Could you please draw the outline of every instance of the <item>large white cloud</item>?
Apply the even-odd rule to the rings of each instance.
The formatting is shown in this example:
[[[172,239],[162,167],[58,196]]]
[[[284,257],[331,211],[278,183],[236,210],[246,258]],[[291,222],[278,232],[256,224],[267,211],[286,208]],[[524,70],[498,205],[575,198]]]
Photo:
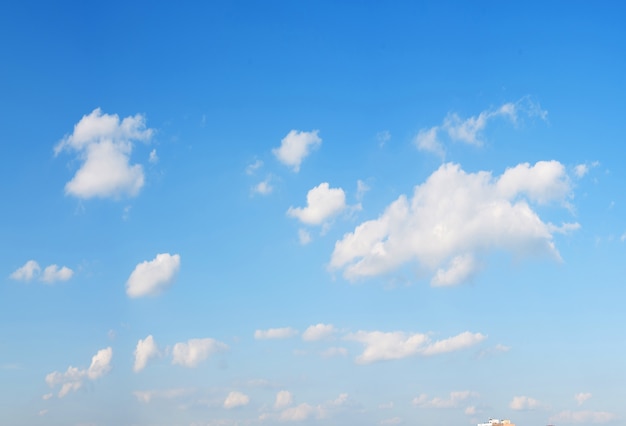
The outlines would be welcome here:
[[[39,276],[39,280],[45,283],[50,284],[60,281],[67,281],[73,276],[74,272],[73,270],[65,266],[59,268],[56,264],[50,265],[45,268],[41,274],[41,266],[34,260],[29,260],[24,265],[13,272],[10,276],[11,279],[19,281],[30,281]]]
[[[250,400],[249,396],[237,391],[233,391],[228,394],[223,404],[224,408],[228,409],[232,409],[238,407],[244,406],[248,404]]]
[[[171,255],[168,253],[158,254],[152,261],[145,261],[137,265],[131,274],[127,281],[126,288],[127,295],[134,298],[157,294],[171,284],[180,267],[180,258],[179,254]]]
[[[298,331],[290,327],[284,327],[282,328],[272,328],[265,330],[256,330],[254,334],[254,338],[258,340],[277,339],[284,339],[293,337],[297,335]]]
[[[119,198],[123,196],[135,197],[144,184],[144,175],[142,166],[138,164],[133,165],[129,163],[134,141],[147,141],[153,136],[153,130],[146,128],[144,116],[139,114],[127,117],[120,121],[119,115],[105,114],[98,108],[83,117],[75,126],[73,133],[63,138],[55,147],[56,156],[63,150],[75,152],[82,164],[74,176],[65,186],[65,193],[71,195],[85,199],[96,197],[105,198]]]
[[[200,339],[191,339],[186,342],[180,342],[175,344],[172,350],[172,364],[177,364],[182,366],[191,368],[195,367],[205,360],[211,355],[218,352],[224,351],[228,349],[228,345],[211,338],[204,338]]]
[[[355,359],[358,364],[367,364],[379,361],[400,359],[420,354],[425,356],[434,355],[460,350],[475,345],[486,339],[485,334],[465,332],[447,339],[432,342],[427,334],[416,333],[410,334],[400,331],[390,332],[374,331],[368,332],[364,331],[348,334],[345,339],[362,343],[365,347],[364,352]]]
[[[332,324],[324,324],[320,323],[318,324],[309,326],[302,335],[302,339],[306,341],[315,341],[325,339],[333,335],[337,331]]]
[[[57,395],[60,398],[64,397],[71,391],[75,391],[79,389],[83,386],[85,380],[95,380],[103,376],[111,370],[112,349],[111,346],[98,351],[92,358],[89,368],[85,369],[80,369],[71,366],[63,373],[56,371],[48,374],[45,379],[46,383],[52,388],[60,385],[61,387]]]
[[[287,212],[287,215],[298,219],[305,224],[313,225],[317,225],[321,224],[330,218],[340,213],[346,208],[345,194],[342,188],[330,188],[328,182],[324,182],[308,191],[307,196],[307,207],[290,207]]]
[[[309,154],[312,149],[316,148],[322,143],[322,139],[318,135],[318,130],[310,132],[291,130],[286,137],[282,139],[280,147],[273,149],[272,152],[280,162],[292,168],[293,172],[298,172],[302,161]]]
[[[134,354],[135,359],[133,369],[136,373],[142,370],[146,367],[148,360],[159,355],[159,351],[155,341],[152,335],[148,335],[145,339],[138,341]]]
[[[479,264],[477,257],[490,250],[506,250],[519,257],[526,255],[545,255],[561,259],[553,240],[554,234],[579,228],[577,223],[558,226],[543,222],[531,207],[532,203],[555,202],[565,206],[571,193],[570,181],[562,164],[556,161],[541,161],[532,166],[526,163],[506,170],[501,176],[494,178],[491,172],[483,171],[472,173],[464,172],[458,164],[445,163],[422,184],[415,187],[412,198],[403,195],[389,205],[379,218],[362,223],[336,243],[329,266],[334,270],[342,269],[344,277],[350,280],[387,273],[409,262],[416,261],[421,268],[434,273],[430,284],[435,286],[454,285],[465,281],[476,272]]]
[[[550,417],[549,421],[556,424],[563,423],[590,424],[598,424],[610,422],[617,419],[617,415],[614,413],[602,411],[571,411],[567,410]]]

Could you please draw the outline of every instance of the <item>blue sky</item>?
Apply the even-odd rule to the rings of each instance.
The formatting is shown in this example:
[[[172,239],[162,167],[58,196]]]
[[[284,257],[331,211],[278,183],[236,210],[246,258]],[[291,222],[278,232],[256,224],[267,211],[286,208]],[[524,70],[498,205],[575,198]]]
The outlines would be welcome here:
[[[626,72],[624,7],[616,3],[552,2],[481,2],[230,2],[208,4],[37,2],[3,5],[0,20],[1,197],[0,410],[4,423],[15,425],[467,425],[505,417],[518,424],[626,424],[624,351],[626,341],[623,285],[626,226],[624,155]]]

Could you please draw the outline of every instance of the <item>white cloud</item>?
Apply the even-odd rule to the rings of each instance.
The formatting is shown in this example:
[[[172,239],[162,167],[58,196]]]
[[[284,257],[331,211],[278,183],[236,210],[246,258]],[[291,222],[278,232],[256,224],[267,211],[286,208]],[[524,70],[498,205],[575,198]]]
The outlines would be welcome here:
[[[265,330],[256,330],[254,334],[254,338],[258,340],[275,339],[283,339],[290,338],[298,334],[297,330],[290,327],[285,327],[283,328],[273,328]]]
[[[415,261],[427,271],[436,271],[432,279],[432,285],[457,285],[476,271],[476,257],[485,252],[496,250],[508,251],[519,257],[531,255],[546,255],[561,260],[553,241],[553,234],[579,228],[577,224],[565,224],[559,227],[543,222],[528,202],[545,203],[551,201],[566,202],[571,190],[565,168],[555,161],[537,163],[533,166],[522,164],[507,170],[497,179],[489,172],[466,173],[457,164],[445,163],[421,185],[416,186],[411,199],[403,195],[389,205],[379,218],[362,223],[336,243],[330,262],[330,269],[343,269],[344,278],[351,280],[388,273],[407,263]]]
[[[340,406],[345,405],[348,401],[350,396],[346,393],[341,393],[335,400],[331,401],[329,405],[334,406]]]
[[[385,130],[377,133],[376,138],[380,148],[384,147],[391,139],[391,134],[389,131]]]
[[[316,148],[322,143],[322,139],[318,135],[318,130],[310,132],[291,130],[286,137],[282,139],[280,147],[273,149],[272,152],[280,162],[292,168],[293,172],[298,172],[300,168],[301,163],[306,156],[308,156],[311,150]]]
[[[154,149],[150,152],[149,157],[149,162],[152,164],[157,164],[159,160],[159,158],[157,154],[156,149]]]
[[[363,353],[356,358],[356,362],[360,364],[366,364],[379,361],[400,359],[419,354],[426,356],[440,354],[460,350],[476,344],[487,338],[479,333],[475,333],[465,332],[453,337],[431,343],[430,337],[426,334],[415,333],[409,334],[400,331],[390,332],[372,331],[374,332],[359,331],[346,336],[346,339],[356,341],[366,345]]]
[[[510,351],[511,347],[502,344],[498,344],[493,347],[485,349],[478,353],[478,358],[483,358],[487,356],[503,353]]]
[[[188,340],[186,343],[182,342],[176,343],[172,350],[172,364],[177,364],[186,367],[191,368],[195,367],[211,355],[218,352],[224,351],[228,349],[228,345],[211,338],[198,338]]]
[[[330,218],[338,214],[346,208],[345,197],[345,192],[340,188],[330,188],[328,183],[324,182],[308,191],[307,196],[307,206],[303,208],[299,208],[290,207],[287,212],[287,215],[298,219],[305,224],[313,225],[317,225],[321,224]]]
[[[228,409],[232,409],[234,408],[248,405],[250,400],[249,396],[237,391],[233,391],[228,394],[223,404],[224,408]]]
[[[329,358],[337,356],[342,356],[344,357],[348,355],[348,352],[346,348],[340,347],[331,347],[321,352],[320,355],[325,358]]]
[[[361,201],[366,193],[370,190],[370,188],[366,183],[361,180],[357,180],[357,188],[356,197],[357,201]]]
[[[586,164],[579,164],[574,167],[574,172],[576,176],[576,177],[581,178],[585,176],[588,173],[589,169],[588,165]]]
[[[11,279],[19,281],[29,281],[38,275],[40,271],[40,267],[38,263],[34,260],[28,260],[24,265],[13,272],[10,276]]]
[[[138,341],[135,349],[134,354],[135,359],[133,369],[136,373],[142,370],[146,367],[148,360],[159,355],[159,351],[155,341],[152,335],[148,335],[145,339]]]
[[[273,187],[270,182],[271,178],[269,177],[262,181],[257,184],[252,188],[252,192],[258,194],[263,195],[267,195],[271,194],[274,188]]]
[[[65,266],[60,268],[55,264],[46,267],[44,270],[40,280],[47,283],[53,283],[59,281],[66,281],[70,279],[73,275],[73,270]]]
[[[124,196],[132,197],[137,195],[144,183],[144,175],[142,166],[138,164],[133,165],[129,163],[134,141],[148,141],[152,136],[154,130],[146,128],[144,116],[139,114],[125,118],[120,122],[119,116],[105,114],[98,108],[88,115],[83,116],[81,120],[74,126],[74,131],[55,146],[55,156],[64,150],[76,152],[79,159],[82,163],[75,175],[65,186],[66,194],[86,199],[96,197],[106,198],[110,197],[117,198]]]
[[[52,388],[60,385],[61,387],[57,396],[61,398],[65,396],[71,391],[75,391],[79,389],[83,386],[85,380],[95,380],[103,376],[111,370],[110,364],[112,357],[112,348],[108,347],[98,351],[92,358],[91,364],[88,369],[80,369],[71,366],[63,373],[56,371],[48,374],[45,379],[46,383]]]
[[[457,408],[464,402],[471,398],[478,397],[478,393],[467,390],[465,391],[457,391],[451,392],[448,398],[435,397],[429,400],[427,395],[423,394],[413,399],[412,405],[427,408],[436,408],[440,409],[447,408]]]
[[[325,339],[333,335],[336,331],[332,324],[326,324],[319,323],[319,324],[310,326],[306,329],[302,335],[302,339],[306,341],[315,341]]]
[[[479,115],[464,119],[455,113],[448,114],[441,125],[431,127],[420,130],[414,140],[415,144],[419,150],[431,152],[442,158],[445,157],[445,150],[442,142],[439,137],[439,133],[445,133],[451,141],[455,141],[477,146],[483,145],[482,137],[482,133],[489,122],[497,118],[506,118],[510,121],[515,124],[522,115],[530,117],[538,117],[544,120],[547,118],[547,111],[541,109],[540,105],[532,101],[530,97],[524,97],[513,103],[506,103],[496,109],[482,111]]]
[[[189,394],[193,392],[193,389],[179,388],[173,388],[175,389],[158,390],[134,391],[133,394],[139,402],[148,403],[155,399],[175,399]]]
[[[588,424],[592,423],[595,424],[606,423],[617,419],[617,417],[614,413],[601,411],[563,411],[549,418],[551,423],[579,423]]]
[[[574,399],[576,400],[578,405],[581,405],[592,397],[592,394],[590,393],[578,393],[574,395]]]
[[[395,425],[400,424],[404,421],[399,417],[394,417],[392,418],[381,420],[380,424],[383,425]]]
[[[51,399],[54,395],[53,393],[46,393],[48,394],[44,394],[42,397],[43,400],[47,400]]]
[[[252,175],[263,166],[263,161],[257,159],[254,163],[249,164],[246,168],[246,174],[251,175]]]
[[[315,414],[318,410],[314,407],[306,403],[302,403],[294,407],[290,407],[281,412],[280,417],[280,421],[303,421]]]
[[[431,152],[442,158],[446,157],[442,142],[438,139],[437,134],[440,129],[436,126],[429,129],[424,129],[420,130],[414,139],[414,143],[419,150]]]
[[[305,229],[299,229],[298,232],[298,236],[299,242],[301,245],[305,245],[309,244],[312,240],[312,238],[309,232]]]
[[[545,408],[544,404],[537,400],[533,398],[526,396],[515,396],[510,403],[509,407],[514,410],[521,411],[541,409]]]
[[[478,410],[475,406],[469,406],[465,408],[464,413],[465,414],[471,416],[475,415],[481,412],[482,411]]]
[[[40,416],[44,416],[48,413],[48,409],[43,409],[39,411],[38,415]]]
[[[277,409],[282,409],[287,407],[293,404],[293,396],[291,392],[284,390],[277,392],[275,403],[274,406]]]
[[[171,255],[168,253],[159,254],[151,261],[145,261],[137,265],[131,274],[126,284],[127,290],[127,295],[134,298],[157,294],[171,284],[180,267],[180,258],[179,254]]]

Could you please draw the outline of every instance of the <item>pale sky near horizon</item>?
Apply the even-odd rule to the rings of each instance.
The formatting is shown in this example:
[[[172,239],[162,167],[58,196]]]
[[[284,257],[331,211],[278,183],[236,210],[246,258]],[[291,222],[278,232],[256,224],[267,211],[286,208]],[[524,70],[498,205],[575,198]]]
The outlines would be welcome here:
[[[2,5],[0,9],[1,216],[0,235],[0,425],[48,425],[467,425],[505,417],[519,425],[626,425],[625,309],[626,199],[626,120],[626,7],[617,2],[360,2],[216,1],[205,4],[152,2],[26,2]]]

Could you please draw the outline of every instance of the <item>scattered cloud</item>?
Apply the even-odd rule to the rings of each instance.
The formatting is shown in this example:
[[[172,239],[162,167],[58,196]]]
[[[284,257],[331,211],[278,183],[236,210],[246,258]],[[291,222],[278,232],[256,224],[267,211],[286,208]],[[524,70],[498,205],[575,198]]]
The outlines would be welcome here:
[[[389,131],[385,130],[385,131],[378,132],[376,136],[376,139],[379,145],[379,147],[383,148],[391,139],[391,134]]]
[[[171,255],[168,253],[157,254],[157,256],[151,261],[145,261],[137,265],[129,277],[126,285],[127,291],[127,295],[132,298],[141,297],[158,294],[172,283],[180,267],[180,258],[179,254]]]
[[[510,351],[511,347],[500,344],[498,344],[493,347],[484,349],[478,353],[478,358],[483,358],[488,356],[497,354],[501,353],[505,353]]]
[[[340,347],[331,347],[321,352],[320,355],[324,358],[329,358],[339,356],[345,357],[348,355],[348,351],[346,348]]]
[[[253,193],[261,195],[268,195],[272,193],[274,188],[273,187],[270,182],[271,182],[271,177],[268,176],[266,179],[253,186],[252,191]]]
[[[574,172],[576,176],[576,177],[581,178],[585,176],[588,173],[589,169],[588,165],[586,164],[580,164],[574,167]]]
[[[49,387],[53,388],[60,385],[60,389],[57,395],[61,399],[71,391],[75,391],[81,388],[86,380],[95,380],[103,376],[111,370],[110,364],[112,357],[112,348],[108,347],[98,351],[92,358],[91,364],[88,369],[80,369],[71,366],[63,373],[56,371],[50,373],[46,376],[45,380]]]
[[[250,401],[249,396],[240,392],[233,391],[228,394],[222,406],[227,409],[231,409],[248,405]]]
[[[23,266],[19,268],[10,275],[11,279],[19,281],[30,281],[38,275],[40,271],[40,267],[38,263],[33,260],[28,260]]]
[[[80,167],[74,176],[65,186],[65,194],[84,199],[96,197],[105,198],[120,198],[124,196],[133,197],[137,195],[144,184],[144,175],[142,166],[138,164],[133,165],[129,163],[134,141],[149,141],[153,134],[153,129],[146,128],[144,115],[139,114],[127,117],[120,121],[119,115],[104,114],[98,107],[88,115],[83,116],[81,120],[75,125],[73,133],[64,137],[54,148],[55,156],[64,151],[74,152],[81,163]]]
[[[44,270],[40,280],[44,282],[51,284],[58,281],[66,281],[70,279],[73,275],[73,270],[65,266],[60,268],[55,264],[47,266]]]
[[[340,188],[330,188],[328,183],[324,182],[308,191],[307,196],[307,206],[303,208],[297,207],[298,208],[290,207],[287,212],[287,215],[298,219],[303,223],[310,225],[320,225],[328,219],[338,214],[346,208],[345,195],[344,191]]]
[[[277,392],[275,403],[274,406],[275,409],[282,409],[292,405],[293,403],[293,396],[291,392],[284,390]]]
[[[563,411],[551,417],[550,418],[550,423],[572,423],[595,424],[608,423],[618,418],[614,413],[602,411]]]
[[[228,349],[228,345],[211,338],[198,338],[188,340],[186,343],[182,342],[176,343],[172,350],[172,364],[177,364],[185,367],[192,368],[197,366],[211,355],[218,352],[224,351]]]
[[[150,152],[149,157],[149,162],[152,164],[157,164],[159,160],[159,158],[157,154],[156,149],[154,149]]]
[[[285,327],[283,328],[272,328],[265,330],[256,330],[254,334],[254,338],[258,340],[277,339],[284,339],[293,337],[298,334],[298,331],[290,327]]]
[[[475,405],[474,407],[473,405],[465,408],[464,413],[465,414],[469,416],[477,415],[478,414],[482,412],[482,411],[477,409]]]
[[[329,266],[331,270],[343,269],[343,276],[349,280],[380,275],[392,271],[409,262],[416,261],[421,267],[434,272],[431,282],[433,286],[461,284],[477,271],[477,256],[488,251],[505,250],[517,256],[544,255],[561,260],[553,240],[554,233],[572,231],[580,226],[576,223],[565,223],[559,227],[542,221],[529,203],[543,204],[556,201],[565,206],[571,192],[570,182],[563,165],[555,161],[541,161],[532,166],[526,163],[508,169],[496,179],[488,172],[466,173],[457,164],[445,163],[421,185],[416,186],[412,198],[402,195],[388,206],[379,218],[362,223],[336,243]]]
[[[592,394],[590,393],[578,393],[574,395],[574,399],[575,399],[578,405],[581,405],[592,397]]]
[[[258,169],[259,170],[264,164],[262,160],[256,159],[254,163],[249,164],[246,168],[245,171],[247,175],[254,175]]]
[[[530,410],[543,409],[547,407],[544,404],[537,400],[533,398],[526,396],[515,396],[509,404],[509,408],[519,411],[526,411]]]
[[[310,405],[306,403],[302,403],[294,407],[287,408],[281,412],[279,417],[280,421],[303,421],[313,416],[317,413],[319,413],[319,409]]]
[[[43,400],[48,400],[52,398],[53,398],[54,394],[52,393],[46,393],[48,394],[44,394],[42,397]]]
[[[445,150],[442,143],[437,136],[439,129],[438,127],[433,127],[429,129],[423,129],[418,132],[414,139],[414,143],[420,151],[425,151],[430,152],[442,158],[442,160],[445,156]]]
[[[133,371],[138,372],[145,368],[149,359],[153,358],[159,355],[159,351],[155,341],[152,335],[148,335],[145,339],[142,340],[140,339],[137,344],[134,353],[135,360],[134,362]]]
[[[457,391],[451,392],[448,398],[435,397],[429,400],[427,395],[422,394],[412,400],[412,405],[425,408],[436,408],[440,409],[447,408],[458,408],[463,403],[469,399],[478,397],[478,393],[467,390],[465,391]]]
[[[379,361],[400,359],[420,354],[424,356],[435,355],[456,351],[475,345],[486,339],[485,334],[465,332],[447,339],[431,342],[429,335],[420,333],[408,334],[400,331],[390,332],[372,331],[374,332],[359,331],[348,335],[345,339],[356,341],[365,345],[364,352],[355,359],[358,364],[367,364]]]
[[[302,339],[306,341],[315,341],[325,339],[330,337],[337,331],[332,324],[326,324],[318,323],[320,324],[310,326],[306,329],[302,335]]]
[[[364,196],[370,189],[370,188],[366,183],[361,180],[357,180],[357,188],[356,197],[357,201],[361,202]]]
[[[182,388],[173,388],[175,389],[158,390],[134,391],[133,394],[139,402],[145,403],[149,403],[155,399],[175,399],[189,394],[194,392],[194,389]]]
[[[38,412],[39,417],[40,416],[45,416],[48,412],[50,410],[46,409],[43,409]]]
[[[39,277],[39,280],[45,283],[50,284],[60,281],[67,281],[73,276],[74,272],[73,270],[65,266],[59,268],[56,264],[50,265],[45,268],[40,276],[41,269],[38,263],[34,260],[28,260],[23,266],[19,268],[10,275],[10,278],[14,280],[27,282]]]
[[[380,409],[392,409],[394,408],[394,404],[393,401],[391,401],[387,403],[379,404],[378,407]]]
[[[300,166],[305,157],[309,155],[310,151],[318,147],[322,144],[322,140],[318,135],[318,129],[310,132],[291,130],[281,141],[280,147],[273,149],[272,152],[280,162],[290,167],[295,172],[299,172]]]
[[[301,245],[305,245],[309,244],[312,240],[312,238],[309,232],[305,229],[299,229],[298,232],[298,238],[299,242]]]

